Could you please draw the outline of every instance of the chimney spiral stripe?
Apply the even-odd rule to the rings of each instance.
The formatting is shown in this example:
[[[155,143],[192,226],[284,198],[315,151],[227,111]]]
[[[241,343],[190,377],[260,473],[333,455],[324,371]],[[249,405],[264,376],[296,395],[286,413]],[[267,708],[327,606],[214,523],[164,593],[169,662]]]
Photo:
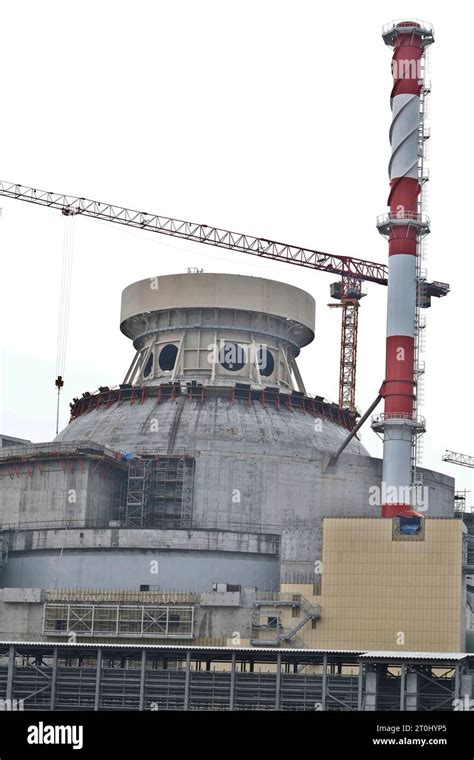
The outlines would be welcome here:
[[[391,517],[410,508],[411,502],[413,436],[417,433],[414,418],[415,387],[414,380],[416,299],[417,292],[416,269],[417,244],[420,232],[418,222],[418,198],[421,188],[419,178],[419,146],[421,121],[420,96],[422,82],[420,74],[424,43],[424,29],[415,22],[398,22],[392,27],[389,42],[393,48],[392,68],[393,82],[391,97],[392,119],[390,130],[391,155],[389,164],[390,193],[388,198],[389,212],[389,256],[386,349],[386,370],[383,394],[385,399],[383,479],[386,503],[382,504],[382,516]]]

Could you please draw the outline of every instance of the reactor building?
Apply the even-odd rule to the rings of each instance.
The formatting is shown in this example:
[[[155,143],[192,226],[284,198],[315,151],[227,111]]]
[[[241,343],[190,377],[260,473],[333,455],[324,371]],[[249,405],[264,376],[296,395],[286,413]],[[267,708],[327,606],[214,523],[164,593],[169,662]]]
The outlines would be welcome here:
[[[354,382],[338,405],[309,394],[297,362],[315,337],[315,301],[307,292],[282,282],[237,275],[198,272],[152,277],[129,285],[122,294],[120,329],[134,346],[121,383],[86,391],[71,401],[69,423],[52,442],[40,443],[0,435],[0,707],[20,703],[28,709],[99,710],[431,710],[472,709],[474,662],[469,652],[474,594],[474,521],[455,507],[454,479],[419,466],[419,442],[426,425],[420,409],[422,309],[450,290],[446,283],[427,281],[421,264],[430,223],[425,211],[426,51],[434,39],[431,24],[411,20],[391,22],[383,30],[383,40],[393,51],[388,210],[376,223],[389,245],[385,379],[376,382],[373,405],[359,418],[354,411]],[[67,215],[82,214],[147,228],[150,216],[111,205],[105,217],[102,204],[11,185],[2,194],[57,208]],[[200,240],[260,255],[272,242],[258,237],[240,248],[231,233],[209,237],[209,228],[154,217],[157,232],[187,237],[196,226]],[[361,271],[351,269],[347,256],[333,295],[346,304],[361,297]],[[372,417],[372,429],[383,438],[383,461],[369,455],[357,436],[360,427],[383,398],[385,409]]]
[[[383,492],[377,504],[372,496],[382,480],[382,461],[371,457],[355,436],[334,465],[329,460],[354,428],[356,416],[319,396],[308,396],[296,359],[315,336],[315,302],[307,292],[284,283],[239,275],[190,273],[155,277],[131,284],[123,293],[120,329],[133,342],[134,354],[120,386],[103,386],[72,401],[70,422],[51,444],[10,443],[0,450],[1,490],[0,634],[3,639],[38,640],[178,641],[224,645],[233,640],[254,646],[402,648],[460,651],[464,640],[462,572],[463,523],[453,515],[453,479],[438,473],[423,470],[423,481],[429,497],[425,512],[406,511],[382,519]]]
[[[123,292],[120,328],[134,346],[122,383],[85,392],[71,402],[69,425],[50,443],[32,443],[3,436],[0,454],[0,641],[57,642],[52,657],[57,659],[59,642],[170,645],[234,648],[277,649],[276,705],[279,699],[282,649],[325,651],[324,679],[328,652],[410,652],[463,652],[472,593],[465,579],[474,566],[464,521],[454,511],[454,479],[419,467],[416,447],[426,425],[419,409],[421,307],[429,305],[430,293],[446,295],[449,285],[427,282],[420,267],[429,223],[424,210],[425,81],[426,49],[433,41],[432,27],[420,21],[396,21],[384,28],[383,39],[393,50],[388,213],[378,219],[378,229],[388,240],[389,250],[385,378],[379,392],[385,410],[372,418],[372,429],[384,438],[383,462],[370,456],[357,437],[355,412],[308,393],[296,360],[315,337],[315,302],[307,292],[282,282],[237,275],[198,272],[152,277],[129,285]],[[366,704],[374,704],[371,665],[366,674]],[[402,704],[410,687],[403,666],[400,676]],[[16,655],[11,649],[7,683],[13,684]],[[188,649],[185,682],[188,696],[192,653]],[[453,691],[458,694],[461,675],[457,669]],[[231,683],[236,679],[234,650]],[[140,704],[146,703],[142,680]],[[363,703],[361,680],[358,705]],[[94,704],[100,705],[99,685]]]

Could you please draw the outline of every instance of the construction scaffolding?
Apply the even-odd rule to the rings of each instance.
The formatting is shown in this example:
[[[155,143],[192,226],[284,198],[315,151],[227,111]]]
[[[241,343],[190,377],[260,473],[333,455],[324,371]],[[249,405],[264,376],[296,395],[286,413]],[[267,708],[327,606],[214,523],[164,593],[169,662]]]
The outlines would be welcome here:
[[[77,637],[130,637],[163,639],[161,638],[188,639],[193,638],[194,614],[194,606],[95,604],[55,604],[45,603],[44,608],[43,631],[44,636],[66,636],[73,639]]]
[[[141,459],[130,464],[128,472],[128,484],[126,496],[126,513],[125,518],[127,527],[145,527],[148,508],[148,490],[150,479],[150,473],[152,460]]]
[[[150,457],[144,456],[134,460],[129,466],[125,510],[125,526],[133,528],[192,528],[192,513],[194,470],[194,458],[186,456],[168,456]]]

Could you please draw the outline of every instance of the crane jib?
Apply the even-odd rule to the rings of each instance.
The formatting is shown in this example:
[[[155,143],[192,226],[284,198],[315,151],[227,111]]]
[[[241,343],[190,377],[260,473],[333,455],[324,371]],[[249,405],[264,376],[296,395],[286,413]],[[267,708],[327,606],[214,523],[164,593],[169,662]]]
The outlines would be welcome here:
[[[388,269],[386,265],[346,256],[333,255],[306,248],[209,226],[137,211],[122,207],[73,196],[40,190],[19,184],[0,181],[0,195],[60,210],[66,216],[81,215],[192,241],[238,251],[257,256],[356,279],[387,285]]]

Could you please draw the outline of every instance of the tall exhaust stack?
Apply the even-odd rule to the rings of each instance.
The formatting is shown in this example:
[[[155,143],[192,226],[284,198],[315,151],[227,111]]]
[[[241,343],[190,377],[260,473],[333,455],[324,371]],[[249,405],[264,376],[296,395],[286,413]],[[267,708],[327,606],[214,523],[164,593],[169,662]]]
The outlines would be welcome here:
[[[429,231],[429,221],[422,211],[423,165],[423,145],[426,138],[424,120],[426,86],[424,80],[426,47],[434,41],[432,26],[419,21],[396,21],[383,28],[383,41],[393,49],[392,67],[393,85],[391,96],[392,120],[390,130],[391,156],[389,164],[390,193],[388,199],[389,213],[377,219],[377,226],[381,234],[388,238],[389,251],[386,356],[386,373],[381,392],[385,400],[384,413],[373,420],[373,429],[384,434],[383,465],[382,517],[392,517],[413,507],[416,491],[416,454],[418,437],[424,432],[424,422],[418,415],[416,391],[418,374],[417,357],[417,331],[419,327],[419,299],[417,295],[420,281],[421,241]]]

